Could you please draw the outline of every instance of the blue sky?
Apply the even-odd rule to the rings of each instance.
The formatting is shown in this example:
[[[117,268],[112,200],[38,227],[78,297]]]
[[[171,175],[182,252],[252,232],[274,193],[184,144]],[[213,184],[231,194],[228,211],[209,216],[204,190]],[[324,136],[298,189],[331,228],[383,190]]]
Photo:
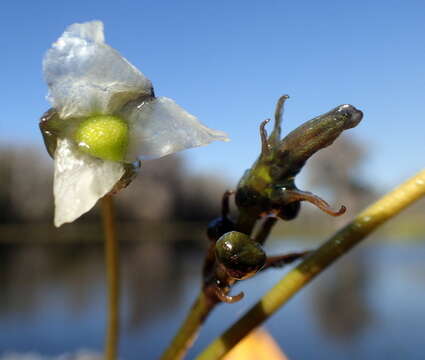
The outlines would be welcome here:
[[[424,123],[425,85],[425,1],[261,1],[109,1],[5,1],[0,14],[0,34],[2,79],[0,83],[2,116],[0,123],[0,143],[32,143],[42,147],[42,142],[38,130],[38,118],[49,106],[45,98],[47,90],[41,71],[42,55],[71,23],[98,19],[104,22],[107,41],[152,80],[158,96],[170,96],[209,126],[226,131],[233,140],[228,143],[217,143],[201,149],[188,150],[185,154],[194,170],[220,173],[234,182],[257,156],[259,147],[258,125],[261,120],[271,116],[277,99],[283,93],[291,94],[285,112],[284,131],[289,131],[303,122],[340,104],[351,103],[366,113],[363,122],[349,134],[368,146],[368,156],[362,174],[386,190],[422,168],[424,164],[425,127]]]

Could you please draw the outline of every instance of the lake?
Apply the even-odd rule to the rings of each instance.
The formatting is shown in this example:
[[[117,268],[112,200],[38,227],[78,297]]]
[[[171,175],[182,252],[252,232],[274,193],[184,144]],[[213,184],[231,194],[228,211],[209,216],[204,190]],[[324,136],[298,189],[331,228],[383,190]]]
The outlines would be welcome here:
[[[317,278],[266,323],[266,327],[290,359],[424,359],[423,348],[425,342],[425,242],[386,242],[382,240],[363,243]],[[105,281],[102,243],[98,241],[75,242],[69,241],[32,243],[28,241],[17,243],[12,241],[0,244],[0,359],[52,359],[62,355],[61,359],[68,359],[64,354],[100,353],[103,349],[105,314]],[[122,324],[120,349],[121,359],[157,359],[177,329],[199,288],[203,253],[189,242],[148,241],[121,242],[122,286]],[[193,359],[200,350],[238,318],[268,289],[283,275],[284,269],[267,271],[250,280],[240,283],[234,291],[244,290],[246,297],[240,303],[220,305],[207,321],[187,359]],[[304,249],[313,245],[310,241],[273,241],[268,248],[269,254]]]

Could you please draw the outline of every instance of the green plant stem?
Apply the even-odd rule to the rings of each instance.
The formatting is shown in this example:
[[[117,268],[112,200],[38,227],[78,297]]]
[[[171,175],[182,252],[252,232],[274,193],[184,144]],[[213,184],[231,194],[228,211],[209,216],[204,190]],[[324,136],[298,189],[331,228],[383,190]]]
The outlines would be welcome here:
[[[175,335],[172,341],[163,354],[160,360],[178,360],[183,359],[189,349],[192,345],[200,329],[208,316],[218,303],[219,303],[214,294],[206,295],[203,288],[201,290],[186,316],[184,321]],[[238,217],[237,226],[238,231],[244,231],[250,234],[257,220],[257,217],[247,213],[241,212]],[[262,230],[268,232],[272,226],[270,223],[266,230]],[[264,233],[262,236],[266,236]]]
[[[112,195],[106,195],[101,199],[103,223],[105,236],[105,257],[107,278],[108,304],[108,313],[105,344],[105,360],[113,360],[117,359],[117,353],[119,338],[119,303],[120,295],[119,272],[119,250],[116,233],[114,205],[113,202]]]
[[[205,360],[220,359],[245,336],[267,319],[274,313],[305,285],[329,265],[357,244],[380,225],[420,198],[425,195],[425,169],[407,181],[360,213],[353,221],[343,228],[279,281],[275,286],[238,321],[219,337],[215,340],[198,356],[196,360]]]
[[[161,358],[161,360],[178,360],[183,358],[195,339],[200,329],[206,318],[217,303],[212,301],[201,291],[191,308],[186,319],[175,336],[172,342]]]

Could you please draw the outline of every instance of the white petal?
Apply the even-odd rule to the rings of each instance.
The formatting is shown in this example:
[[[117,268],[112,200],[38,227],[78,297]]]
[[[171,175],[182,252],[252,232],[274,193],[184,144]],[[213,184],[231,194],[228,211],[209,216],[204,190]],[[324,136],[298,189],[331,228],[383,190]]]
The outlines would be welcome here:
[[[140,105],[134,104],[130,104],[122,111],[122,115],[129,122],[130,132],[130,140],[127,161],[133,161],[138,158],[143,159],[160,157],[186,149],[206,145],[213,141],[219,140],[226,141],[230,140],[224,132],[210,129],[199,122],[197,118],[187,112],[171,99],[165,97],[161,97],[144,102]]]
[[[91,209],[99,199],[109,192],[120,179],[124,173],[124,168],[122,164],[114,162],[101,160],[80,152],[70,140],[59,138],[55,155],[54,193],[55,199],[55,217],[54,224],[58,227],[64,223],[73,221]]]
[[[48,99],[59,112],[60,118],[78,117],[90,115],[95,112],[109,114],[130,100],[142,95],[151,93],[151,83],[147,78],[116,51],[104,43],[103,25],[99,20],[81,24],[74,24],[68,27],[61,37],[57,40],[47,52],[43,61],[43,72],[49,88]]]

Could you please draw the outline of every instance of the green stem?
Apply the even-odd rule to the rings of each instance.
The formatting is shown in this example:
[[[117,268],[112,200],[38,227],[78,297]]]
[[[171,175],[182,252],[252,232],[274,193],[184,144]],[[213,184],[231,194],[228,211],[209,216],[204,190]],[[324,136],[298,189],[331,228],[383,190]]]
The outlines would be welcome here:
[[[208,316],[217,304],[216,295],[207,296],[202,288],[199,294],[186,316],[186,318],[170,344],[163,354],[160,360],[176,360],[183,359],[189,349],[192,345],[200,329]],[[257,219],[251,215],[241,212],[238,217],[238,223],[237,227],[239,231],[251,232]]]
[[[164,354],[162,355],[161,360],[176,360],[183,359],[186,353],[191,346],[206,318],[217,303],[212,301],[201,291],[191,308],[186,319],[176,334],[172,342]]]
[[[119,272],[119,250],[116,233],[114,205],[113,202],[112,195],[106,195],[101,199],[103,223],[105,236],[105,257],[107,276],[108,300],[108,313],[105,344],[105,360],[113,360],[117,359],[117,353],[119,338],[119,301],[120,295]]]
[[[379,200],[359,214],[353,221],[343,228],[290,272],[276,285],[238,321],[219,337],[210,344],[196,359],[205,360],[220,359],[245,336],[267,319],[274,313],[305,285],[329,265],[357,244],[380,225],[397,214],[415,201],[425,195],[425,170],[422,171]]]

